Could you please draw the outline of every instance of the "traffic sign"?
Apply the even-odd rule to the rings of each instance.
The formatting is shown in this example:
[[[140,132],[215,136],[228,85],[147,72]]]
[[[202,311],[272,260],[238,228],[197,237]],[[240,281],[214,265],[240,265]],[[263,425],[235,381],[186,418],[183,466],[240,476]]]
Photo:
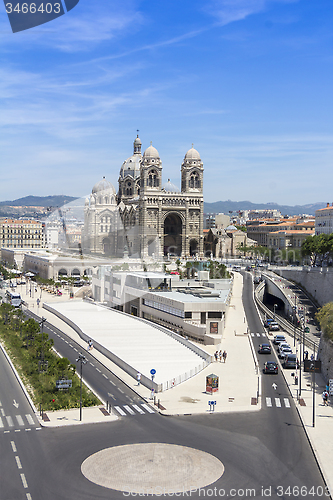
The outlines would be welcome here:
[[[151,375],[155,375],[156,374],[156,370],[155,369],[151,369],[150,372]]]

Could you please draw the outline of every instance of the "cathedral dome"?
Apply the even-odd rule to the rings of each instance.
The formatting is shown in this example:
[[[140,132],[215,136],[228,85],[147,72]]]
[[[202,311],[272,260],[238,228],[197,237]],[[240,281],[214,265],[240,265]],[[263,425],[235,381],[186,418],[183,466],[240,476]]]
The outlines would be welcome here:
[[[179,193],[180,191],[180,190],[175,184],[171,183],[170,179],[168,179],[168,182],[163,185],[162,188],[163,189],[167,192],[174,193]]]
[[[139,137],[137,136],[135,140],[134,141],[134,145],[139,146],[143,145],[142,144],[142,143]]]
[[[157,159],[159,158],[159,154],[157,150],[151,145],[145,150],[144,154],[144,158],[149,159],[154,158],[152,159]]]
[[[192,148],[186,152],[185,159],[188,160],[200,160],[200,156],[199,152],[195,149],[194,149],[192,145]]]
[[[116,194],[116,192],[114,186],[108,181],[107,181],[104,176],[103,179],[94,185],[92,192],[93,194],[105,191],[109,191],[113,193],[111,194]]]
[[[134,180],[140,176],[140,163],[142,158],[141,154],[133,154],[133,155],[123,162],[123,163],[120,170],[120,176],[123,180],[127,175],[131,175]]]

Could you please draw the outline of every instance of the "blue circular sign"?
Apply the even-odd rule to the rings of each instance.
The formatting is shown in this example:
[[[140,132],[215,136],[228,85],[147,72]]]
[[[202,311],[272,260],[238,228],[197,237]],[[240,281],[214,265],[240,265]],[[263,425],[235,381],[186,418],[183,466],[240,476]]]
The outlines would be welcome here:
[[[151,375],[155,375],[156,374],[156,370],[155,369],[151,369],[150,372]]]

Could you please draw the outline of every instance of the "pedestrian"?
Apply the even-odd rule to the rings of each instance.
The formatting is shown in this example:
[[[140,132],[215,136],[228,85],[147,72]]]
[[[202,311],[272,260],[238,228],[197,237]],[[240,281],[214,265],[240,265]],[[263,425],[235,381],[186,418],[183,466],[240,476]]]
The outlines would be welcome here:
[[[227,354],[228,353],[224,350],[222,356],[223,356],[224,364],[226,362]]]
[[[328,406],[328,392],[325,390],[322,394],[323,404],[324,406]]]
[[[88,350],[92,350],[93,348],[93,343],[91,339],[90,339],[88,343]]]
[[[221,363],[222,361],[222,352],[220,349],[219,354],[219,359]]]
[[[141,380],[141,374],[142,373],[138,372],[136,377],[138,384],[136,385],[140,386]]]
[[[311,354],[311,358],[310,358],[312,362],[314,359],[314,354]]]
[[[218,359],[218,352],[217,350],[214,354],[215,360],[217,363]]]
[[[307,360],[308,360],[308,351],[305,351],[304,354],[304,359]]]

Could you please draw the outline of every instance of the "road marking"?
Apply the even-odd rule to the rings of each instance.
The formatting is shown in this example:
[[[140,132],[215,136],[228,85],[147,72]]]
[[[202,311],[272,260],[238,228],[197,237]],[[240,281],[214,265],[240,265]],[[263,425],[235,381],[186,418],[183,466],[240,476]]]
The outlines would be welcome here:
[[[103,373],[102,376],[107,379],[109,378]]]
[[[73,346],[74,351],[78,352],[78,350],[74,347]]]
[[[73,348],[73,346],[70,342],[69,345],[69,346]]]
[[[118,387],[117,386],[118,391],[120,391],[123,395],[124,393],[124,391]]]
[[[287,408],[290,408],[290,403],[288,398],[284,398],[284,403]]]
[[[127,414],[118,406],[114,406],[114,410],[115,408],[121,416],[125,416]]]
[[[4,416],[5,416],[5,412],[3,408],[1,408],[1,415]]]
[[[91,362],[89,362],[90,365],[94,367],[95,365]]]
[[[0,408],[2,406],[2,402],[0,400]]]
[[[10,431],[9,430],[5,430],[4,433],[10,433]]]
[[[117,386],[116,385],[111,379],[110,382],[113,386]]]
[[[28,494],[27,492],[26,496],[27,500],[32,500],[32,498],[29,492]]]
[[[125,396],[126,398],[130,400],[131,404],[133,402],[132,398],[130,396],[126,395]]]
[[[266,337],[266,334],[264,333],[260,334],[264,337]]]
[[[66,339],[65,341],[64,339],[65,343],[69,344],[69,343]]]
[[[14,441],[11,441],[11,444],[13,452],[16,453],[17,451],[16,445]]]
[[[140,405],[150,413],[155,413],[155,411],[146,404],[142,404]]]
[[[275,398],[275,403],[277,407],[281,407],[281,402],[280,398]]]
[[[24,426],[24,422],[22,416],[20,415],[16,415],[16,420],[17,418],[18,423],[20,426]]]
[[[24,474],[20,474],[22,482],[24,488],[28,488],[28,485]]]
[[[17,465],[18,469],[22,469],[22,466],[20,460],[18,456],[15,456],[15,458]]]
[[[26,428],[25,431],[27,432],[32,430],[30,428]]]
[[[16,433],[18,433],[22,430],[18,429],[15,429],[14,432]]]
[[[252,335],[250,336],[255,337],[255,334],[253,333],[250,334]]]
[[[145,412],[138,406],[134,404],[133,405],[132,404],[133,408],[137,410],[140,414],[144,414]]]
[[[11,416],[6,416],[6,419],[9,427],[13,427],[14,426],[13,421]]]
[[[267,397],[266,398],[266,406],[268,407],[272,407],[272,403],[271,398]]]
[[[102,373],[100,369],[96,367],[96,371],[99,371],[97,372]]]
[[[25,416],[29,424],[33,425],[34,423],[34,421],[31,415],[30,414],[26,414]]]
[[[3,422],[0,416],[0,428],[3,428],[4,426]]]
[[[261,336],[260,333],[257,332],[256,334],[258,338],[259,337]]]
[[[123,405],[123,408],[127,410],[131,415],[135,415],[135,414],[134,410],[127,405]]]
[[[34,429],[37,431],[43,430],[41,429],[43,428],[39,427]]]

